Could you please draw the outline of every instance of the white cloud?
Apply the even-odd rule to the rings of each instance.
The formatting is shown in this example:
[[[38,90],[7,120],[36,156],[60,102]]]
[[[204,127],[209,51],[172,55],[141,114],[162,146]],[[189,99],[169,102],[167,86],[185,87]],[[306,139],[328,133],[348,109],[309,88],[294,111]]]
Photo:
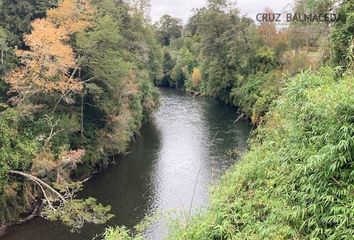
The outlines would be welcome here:
[[[151,0],[152,7],[151,12],[151,17],[153,22],[158,21],[162,15],[167,14],[172,16],[181,18],[185,23],[187,22],[189,17],[193,15],[192,9],[202,7],[206,5],[207,0]],[[255,18],[256,14],[263,11],[266,7],[272,8],[274,12],[279,12],[289,3],[293,0],[238,0],[236,5],[240,10],[242,15],[246,15],[252,18]]]
[[[192,16],[192,9],[197,8],[203,7],[206,3],[206,1],[204,0],[152,0],[151,3],[152,3],[151,16],[153,22],[158,21],[162,15],[167,14],[171,15],[172,16],[181,18],[185,23],[186,23],[189,17]]]

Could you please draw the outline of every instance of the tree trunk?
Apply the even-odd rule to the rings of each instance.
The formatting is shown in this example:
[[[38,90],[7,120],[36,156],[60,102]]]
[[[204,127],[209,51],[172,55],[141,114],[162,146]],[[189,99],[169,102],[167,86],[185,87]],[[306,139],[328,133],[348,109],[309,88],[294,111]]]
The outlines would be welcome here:
[[[23,172],[12,170],[10,170],[9,173],[22,176],[34,182],[40,186],[40,187],[44,187],[59,197],[59,198],[63,203],[67,202],[66,200],[58,191],[51,187],[51,186],[40,179],[34,176]]]

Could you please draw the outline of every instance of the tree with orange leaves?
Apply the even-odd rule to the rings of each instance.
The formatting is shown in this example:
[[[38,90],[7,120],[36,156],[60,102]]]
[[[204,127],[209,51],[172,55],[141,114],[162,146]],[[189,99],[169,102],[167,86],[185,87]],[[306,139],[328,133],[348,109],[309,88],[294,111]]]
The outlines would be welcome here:
[[[200,86],[202,79],[201,73],[199,69],[198,68],[194,68],[193,70],[192,77],[192,85],[195,90],[199,89],[200,87]]]
[[[47,19],[51,22],[57,27],[62,27],[66,30],[68,34],[71,34],[79,32],[91,26],[92,26],[93,18],[95,14],[95,10],[90,4],[88,0],[64,0],[59,3],[58,8],[51,9],[47,11]]]
[[[46,19],[38,19],[32,22],[33,29],[31,33],[24,36],[24,41],[30,50],[18,50],[16,53],[20,60],[22,65],[5,76],[5,81],[10,84],[12,90],[16,92],[20,95],[20,99],[40,92],[49,93],[57,92],[64,93],[69,91],[76,92],[81,91],[82,87],[81,79],[76,78],[76,74],[79,64],[72,48],[68,43],[72,34],[82,31],[90,26],[95,12],[86,0],[63,0],[58,7],[48,11]]]

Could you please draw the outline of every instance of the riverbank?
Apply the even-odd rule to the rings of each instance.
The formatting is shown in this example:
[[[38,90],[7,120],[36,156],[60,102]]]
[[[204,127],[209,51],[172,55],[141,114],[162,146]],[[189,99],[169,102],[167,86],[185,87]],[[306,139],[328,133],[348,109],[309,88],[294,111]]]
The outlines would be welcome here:
[[[213,194],[211,203],[207,211],[186,224],[180,223],[177,227],[171,228],[170,239],[187,239],[192,240],[217,238],[222,239],[243,239],[247,238],[262,239],[303,239],[310,236],[316,238],[327,239],[350,238],[353,234],[353,223],[349,220],[352,215],[351,206],[354,200],[350,195],[341,193],[350,192],[354,183],[353,177],[349,175],[353,170],[351,163],[353,158],[354,140],[353,108],[354,104],[353,89],[354,79],[352,75],[345,76],[338,80],[335,73],[330,69],[323,69],[319,72],[308,72],[298,75],[287,88],[285,93],[271,110],[267,116],[266,124],[259,128],[253,138],[250,149],[242,159],[224,178]]]
[[[150,121],[143,125],[138,137],[129,146],[127,155],[116,158],[117,163],[94,175],[85,185],[79,197],[94,197],[104,204],[112,206],[112,212],[116,217],[103,225],[89,225],[83,228],[81,233],[71,233],[69,229],[58,223],[36,218],[24,225],[11,227],[3,237],[4,240],[69,240],[73,239],[82,240],[90,239],[97,234],[103,232],[107,226],[125,226],[131,230],[148,215],[158,212],[188,212],[191,205],[192,197],[194,191],[194,199],[192,205],[192,214],[196,213],[207,205],[209,198],[209,186],[216,183],[227,169],[236,161],[229,153],[236,143],[240,152],[245,150],[249,132],[251,128],[247,122],[240,121],[235,123],[237,109],[209,97],[194,98],[189,94],[171,89],[160,89],[162,92],[160,109],[153,115]],[[152,239],[161,239],[166,233],[162,234],[164,222],[160,222],[147,230]]]

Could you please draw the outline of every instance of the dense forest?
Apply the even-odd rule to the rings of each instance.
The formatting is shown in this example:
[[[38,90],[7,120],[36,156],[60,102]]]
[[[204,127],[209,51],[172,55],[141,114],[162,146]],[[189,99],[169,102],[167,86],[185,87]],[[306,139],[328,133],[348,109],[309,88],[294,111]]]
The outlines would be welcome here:
[[[195,10],[187,24],[172,16],[164,15],[159,22],[152,24],[148,14],[150,3],[144,0],[125,1],[121,0],[15,0],[2,0],[0,7],[0,229],[39,214],[48,220],[59,220],[74,230],[79,230],[86,223],[104,223],[112,217],[109,206],[104,206],[92,198],[79,199],[75,196],[81,189],[86,177],[115,160],[114,156],[126,153],[129,143],[136,137],[142,125],[159,106],[159,92],[156,86],[182,89],[197,97],[201,95],[214,97],[239,109],[239,118],[247,119],[255,126],[246,154],[234,157],[241,159],[223,178],[220,185],[215,187],[208,209],[191,219],[176,221],[170,230],[169,239],[351,239],[354,234],[354,53],[354,1],[316,0],[309,6],[306,1],[294,1],[295,12],[305,13],[309,11],[321,13],[333,12],[337,14],[336,22],[293,22],[285,27],[279,27],[273,22],[256,23],[251,17],[242,16],[233,2],[225,0],[208,0],[206,6]],[[104,239],[143,239],[143,231],[130,232],[123,227],[109,228],[104,235]]]
[[[153,80],[163,73],[160,67],[160,50],[152,29],[146,22],[143,5],[129,5],[121,1],[85,1],[66,0],[58,2],[52,1],[1,1],[1,62],[0,165],[0,225],[4,226],[19,219],[21,213],[36,210],[37,202],[42,202],[41,211],[42,216],[54,220],[60,220],[75,229],[79,228],[86,222],[101,223],[110,218],[109,208],[96,203],[94,199],[75,199],[75,194],[81,189],[81,182],[72,181],[82,179],[90,173],[111,161],[110,156],[125,152],[127,146],[148,116],[158,105],[158,92],[153,85]]]

